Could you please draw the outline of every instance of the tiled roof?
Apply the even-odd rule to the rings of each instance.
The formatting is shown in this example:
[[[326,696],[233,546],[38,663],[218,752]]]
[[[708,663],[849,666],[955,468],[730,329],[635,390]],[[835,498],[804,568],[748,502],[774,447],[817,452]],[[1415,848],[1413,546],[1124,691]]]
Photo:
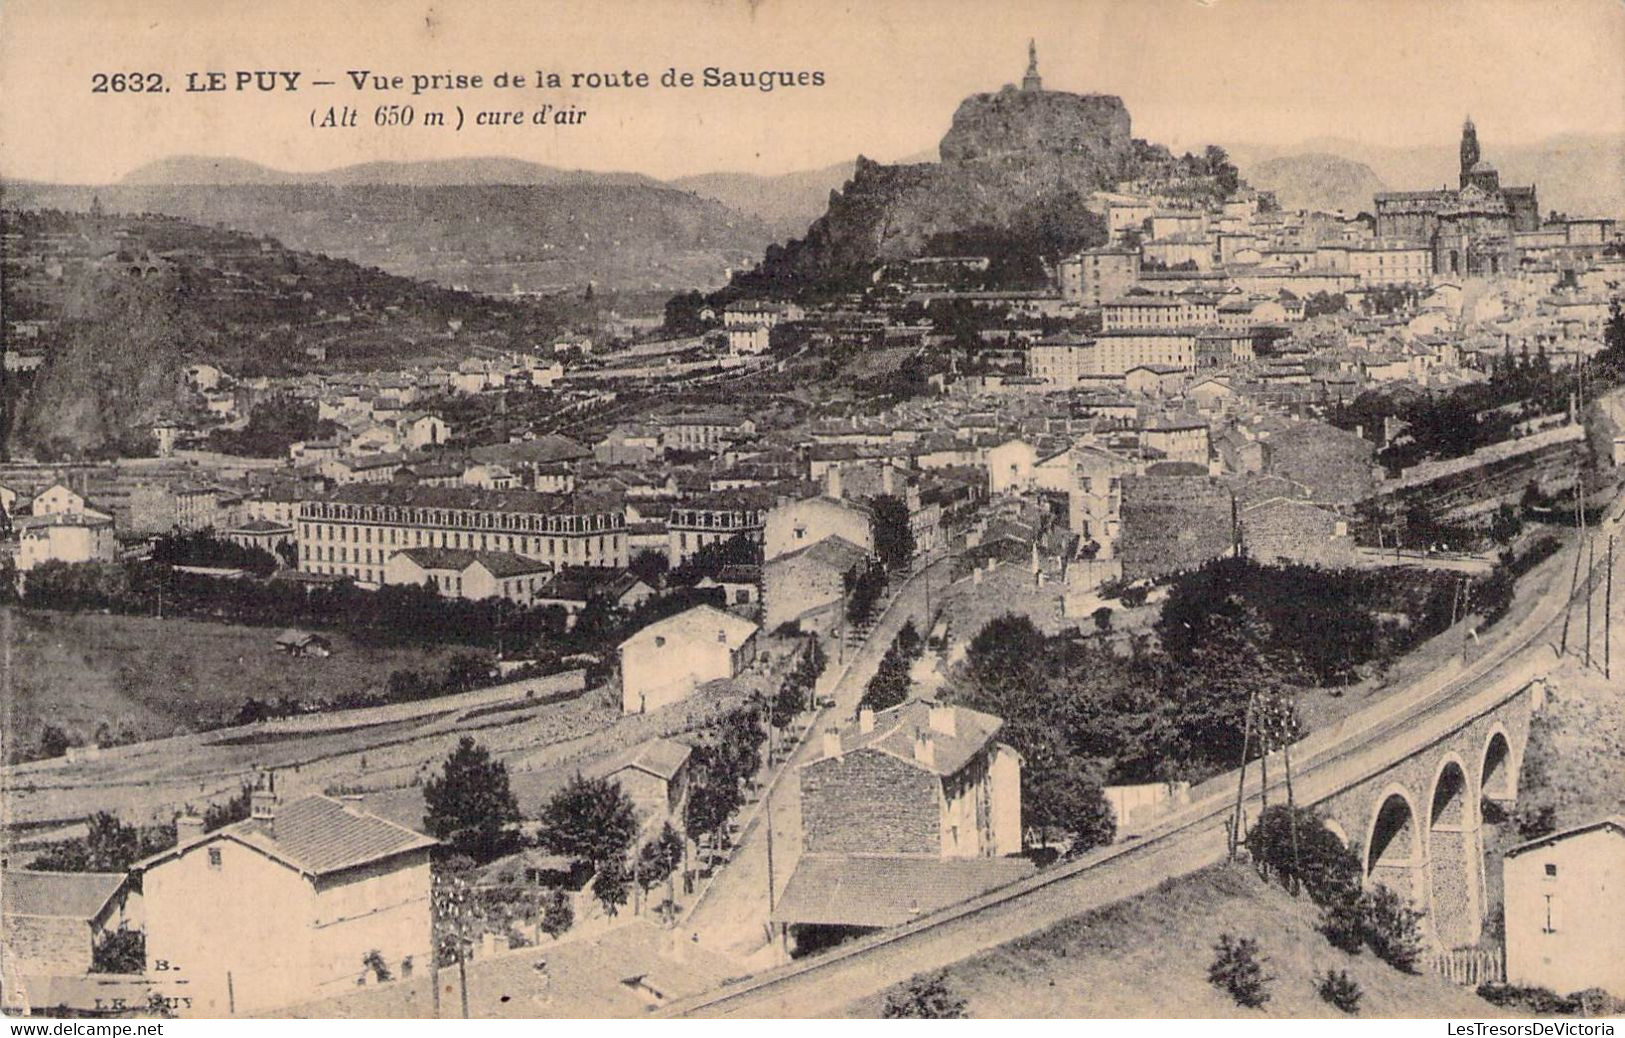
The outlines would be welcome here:
[[[838,925],[880,928],[895,926],[1029,876],[1037,867],[1026,858],[965,858],[947,859],[897,856],[808,854],[802,857],[770,919],[776,923]]]
[[[845,573],[868,558],[869,553],[861,547],[838,535],[831,535],[803,548],[777,556],[765,564],[769,566],[781,565],[790,560],[804,558],[817,562],[839,572]]]
[[[863,732],[859,723],[850,724],[839,732],[843,754],[867,748],[876,749],[944,776],[954,774],[993,741],[1004,722],[998,717],[957,705],[947,707],[953,714],[953,734],[932,730],[929,711],[938,704],[931,700],[913,699],[899,706],[875,713],[872,731]],[[932,763],[928,765],[917,760],[914,754],[915,736],[919,733],[929,733],[933,742]]]
[[[430,848],[439,842],[430,837],[323,795],[312,795],[276,807],[274,819],[267,821],[253,818],[225,827],[136,863],[139,868],[149,868],[202,843],[218,839],[232,839],[300,871],[318,876],[347,870],[408,852]]]
[[[661,737],[648,740],[621,753],[610,759],[601,770],[604,775],[611,775],[626,768],[635,768],[669,781],[692,755],[692,747],[671,739]]]
[[[74,873],[16,870],[0,871],[0,914],[6,917],[25,916],[89,920],[96,917],[126,881],[125,873]]]
[[[532,514],[578,514],[611,510],[619,506],[609,500],[581,494],[567,495],[546,494],[527,490],[488,490],[466,487],[449,487],[372,483],[357,483],[341,486],[321,500],[342,503],[459,509]]]

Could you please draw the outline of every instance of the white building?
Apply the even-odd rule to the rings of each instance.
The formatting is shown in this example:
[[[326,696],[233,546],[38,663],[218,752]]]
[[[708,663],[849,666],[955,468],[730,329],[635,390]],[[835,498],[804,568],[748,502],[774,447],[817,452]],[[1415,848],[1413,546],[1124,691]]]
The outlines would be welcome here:
[[[1544,987],[1562,994],[1598,987],[1617,997],[1625,997],[1625,817],[1617,815],[1530,841],[1506,851],[1503,862],[1506,971],[1509,984]]]
[[[254,792],[250,819],[204,834],[200,818],[177,819],[178,845],[135,865],[141,871],[146,918],[147,972],[163,995],[190,999],[190,1014],[217,1017],[262,1013],[297,1002],[348,991],[372,975],[363,962],[375,950],[395,977],[429,968],[432,948],[430,850],[437,841],[330,797],[313,795],[280,806],[273,791]]]
[[[683,699],[705,682],[737,676],[754,658],[756,636],[759,630],[756,624],[708,605],[701,605],[641,629],[619,645],[623,694],[623,713],[644,713]]]

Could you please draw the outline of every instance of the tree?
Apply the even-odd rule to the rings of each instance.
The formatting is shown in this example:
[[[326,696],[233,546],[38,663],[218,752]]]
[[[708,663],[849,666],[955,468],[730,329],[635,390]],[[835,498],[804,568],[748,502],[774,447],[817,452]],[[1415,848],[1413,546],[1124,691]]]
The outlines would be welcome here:
[[[1290,888],[1300,884],[1314,903],[1324,908],[1335,905],[1352,894],[1357,896],[1361,885],[1359,860],[1324,823],[1320,816],[1310,808],[1289,808],[1281,803],[1266,809],[1246,836],[1246,845],[1253,860]]]
[[[969,676],[984,695],[982,708],[1007,719],[1018,712],[1016,703],[1033,699],[1045,681],[1044,666],[1046,647],[1044,636],[1027,616],[1007,613],[988,622],[965,650]]]
[[[966,1001],[955,993],[948,984],[946,971],[913,977],[899,988],[887,994],[882,1012],[883,1019],[962,1019],[968,1016]]]
[[[870,503],[874,550],[882,565],[891,572],[903,572],[908,569],[916,548],[907,504],[897,496],[887,494],[876,497]]]
[[[631,878],[628,872],[624,858],[616,857],[598,864],[592,887],[592,892],[602,905],[607,913],[612,917],[618,914],[618,909],[629,901]]]
[[[668,821],[663,826],[659,835],[640,849],[637,876],[640,885],[648,890],[666,880],[682,862],[684,850],[683,838]]]
[[[466,734],[444,764],[442,775],[430,778],[424,786],[425,814],[423,823],[430,834],[448,843],[454,850],[479,862],[491,860],[510,850],[516,840],[508,827],[519,820],[517,803],[511,790],[506,766],[492,758],[487,750]]]
[[[603,778],[589,779],[578,773],[566,786],[555,794],[543,808],[540,819],[540,841],[550,850],[599,867],[612,860],[623,861],[636,836],[638,828],[635,807],[618,782]]]
[[[574,921],[573,907],[568,896],[562,890],[555,890],[547,897],[539,924],[542,931],[553,937],[557,938],[570,929]]]
[[[1102,606],[1094,610],[1091,615],[1097,630],[1104,635],[1111,631],[1113,610],[1108,606]]]

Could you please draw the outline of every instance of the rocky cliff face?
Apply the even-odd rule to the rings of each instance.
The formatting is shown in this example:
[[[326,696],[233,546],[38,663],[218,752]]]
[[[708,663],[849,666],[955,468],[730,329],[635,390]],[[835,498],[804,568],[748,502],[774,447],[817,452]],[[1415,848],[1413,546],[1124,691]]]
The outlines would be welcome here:
[[[1047,155],[1069,159],[1076,163],[1108,171],[1122,165],[1132,150],[1130,116],[1121,98],[1108,95],[1082,95],[1052,91],[1021,91],[1009,89],[997,93],[972,95],[962,102],[938,149],[944,165],[965,164],[1011,157],[1028,158]]]
[[[1103,227],[1081,204],[1093,192],[1141,174],[1149,163],[1171,155],[1132,139],[1130,115],[1119,97],[1008,89],[998,93],[973,95],[962,102],[939,148],[941,162],[885,166],[860,157],[848,184],[830,196],[828,209],[801,240],[769,248],[759,269],[736,278],[736,285],[748,291],[792,292],[810,285],[852,285],[872,263],[919,255],[934,248],[976,247],[982,251],[1027,250],[1026,262],[1006,263],[1006,269],[1037,271],[1060,254],[1104,241]]]

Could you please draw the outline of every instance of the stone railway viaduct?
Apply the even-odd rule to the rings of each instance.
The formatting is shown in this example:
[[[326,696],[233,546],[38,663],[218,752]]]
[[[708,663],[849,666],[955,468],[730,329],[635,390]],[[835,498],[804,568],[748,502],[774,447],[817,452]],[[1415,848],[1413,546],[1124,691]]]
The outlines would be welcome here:
[[[1296,803],[1315,806],[1329,828],[1360,855],[1367,885],[1386,884],[1426,913],[1424,928],[1437,949],[1445,950],[1477,942],[1487,913],[1482,832],[1484,802],[1511,807],[1533,717],[1545,704],[1546,677],[1567,600],[1566,581],[1480,659],[1463,666],[1459,657],[1427,679],[1294,744],[1290,749]],[[1241,776],[1232,771],[1192,789],[1190,804],[1123,842],[923,918],[664,1007],[659,1015],[809,1017],[836,1013],[853,1000],[1092,909],[1145,892],[1158,884],[1226,859]],[[1242,791],[1244,827],[1265,805],[1259,766],[1250,764]],[[1285,751],[1268,760],[1269,803],[1285,801]]]

